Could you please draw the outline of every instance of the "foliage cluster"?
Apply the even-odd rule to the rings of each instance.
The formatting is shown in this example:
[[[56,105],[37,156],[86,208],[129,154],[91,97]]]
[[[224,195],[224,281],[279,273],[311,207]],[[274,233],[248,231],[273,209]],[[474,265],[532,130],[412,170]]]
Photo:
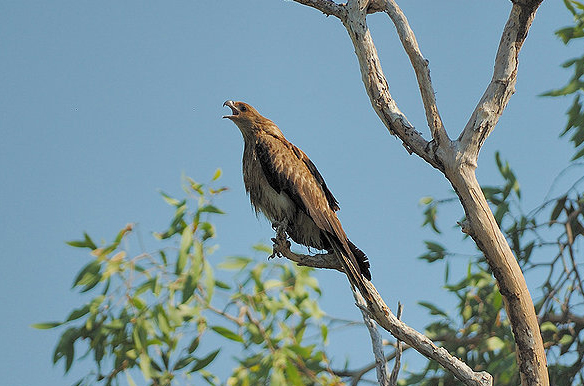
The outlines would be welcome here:
[[[132,225],[125,226],[110,243],[99,246],[85,233],[82,240],[69,242],[70,246],[90,249],[91,260],[80,272],[72,285],[81,292],[92,294],[93,298],[85,305],[75,310],[62,322],[37,324],[37,328],[66,327],[54,351],[53,362],[64,361],[65,371],[69,370],[75,361],[90,355],[95,365],[95,371],[78,381],[75,385],[119,385],[121,376],[131,385],[135,385],[134,377],[139,373],[152,385],[191,384],[198,377],[213,385],[221,384],[221,380],[209,370],[210,364],[222,355],[229,358],[230,353],[220,353],[227,346],[237,365],[225,383],[229,385],[306,385],[310,384],[335,385],[341,381],[330,369],[328,358],[323,350],[328,334],[328,325],[317,301],[320,291],[317,280],[310,275],[311,268],[293,266],[289,264],[256,262],[247,257],[228,257],[214,269],[210,261],[215,230],[208,217],[223,213],[210,202],[225,189],[213,189],[186,178],[185,189],[188,198],[179,200],[163,193],[164,200],[175,209],[168,229],[153,236],[164,245],[153,252],[143,251],[132,257],[128,254],[129,239],[134,232]],[[229,277],[228,281],[217,280],[218,274]],[[88,351],[81,355],[77,354],[79,347]],[[266,247],[256,246],[259,251],[266,252]]]

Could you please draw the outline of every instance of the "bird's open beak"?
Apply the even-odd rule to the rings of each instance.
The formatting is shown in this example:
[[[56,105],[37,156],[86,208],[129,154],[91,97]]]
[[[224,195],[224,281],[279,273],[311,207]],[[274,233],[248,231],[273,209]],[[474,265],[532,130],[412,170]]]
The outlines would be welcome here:
[[[240,114],[240,112],[236,106],[235,105],[233,101],[229,100],[228,100],[222,105],[229,107],[232,111],[232,115],[224,115],[222,118],[232,119],[236,117],[236,116]]]

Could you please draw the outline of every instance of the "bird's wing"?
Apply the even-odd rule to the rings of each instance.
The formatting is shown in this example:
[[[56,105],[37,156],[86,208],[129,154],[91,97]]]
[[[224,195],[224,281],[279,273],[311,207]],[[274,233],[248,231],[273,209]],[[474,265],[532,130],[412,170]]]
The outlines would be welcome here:
[[[302,160],[319,185],[320,185],[323,191],[331,209],[334,211],[338,211],[340,208],[336,199],[330,191],[327,186],[322,176],[316,167],[306,154],[302,150],[290,143],[289,143],[294,153],[298,159]]]
[[[264,134],[256,144],[255,150],[265,175],[272,188],[278,192],[284,191],[308,214],[306,203],[300,197],[304,197],[314,202],[314,198],[320,200],[323,194],[326,201],[319,204],[327,203],[330,209],[336,212],[339,208],[338,202],[328,188],[322,176],[316,167],[304,152],[285,139]]]
[[[337,208],[336,201],[324,183],[324,180],[314,165],[303,152],[285,139],[263,134],[257,142],[255,150],[265,176],[272,188],[278,192],[283,191],[322,229],[336,236],[341,240],[347,239],[333,208]],[[331,205],[329,197],[333,200]]]
[[[278,192],[284,191],[296,205],[309,215],[318,227],[325,232],[335,251],[340,257],[345,270],[352,284],[363,291],[362,279],[358,263],[349,246],[347,237],[335,212],[338,207],[336,201],[326,186],[322,177],[314,165],[302,151],[283,138],[267,135],[261,135],[256,144],[255,150],[263,172],[272,188]]]

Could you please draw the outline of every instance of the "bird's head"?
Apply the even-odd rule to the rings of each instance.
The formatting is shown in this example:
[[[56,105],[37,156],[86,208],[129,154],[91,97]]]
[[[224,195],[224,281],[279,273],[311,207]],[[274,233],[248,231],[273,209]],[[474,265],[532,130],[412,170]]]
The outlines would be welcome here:
[[[272,134],[281,133],[275,124],[270,120],[262,116],[258,111],[248,104],[240,101],[236,102],[229,100],[222,105],[231,108],[231,115],[226,115],[222,117],[232,120],[236,124],[244,135],[249,134],[256,134],[260,131],[273,132]]]

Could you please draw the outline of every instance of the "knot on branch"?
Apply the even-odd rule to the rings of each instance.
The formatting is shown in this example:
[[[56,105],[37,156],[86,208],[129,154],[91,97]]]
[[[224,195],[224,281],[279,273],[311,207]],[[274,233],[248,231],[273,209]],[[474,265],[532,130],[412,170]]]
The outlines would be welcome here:
[[[456,223],[460,226],[462,232],[470,236],[472,236],[472,229],[469,221],[465,219]]]

